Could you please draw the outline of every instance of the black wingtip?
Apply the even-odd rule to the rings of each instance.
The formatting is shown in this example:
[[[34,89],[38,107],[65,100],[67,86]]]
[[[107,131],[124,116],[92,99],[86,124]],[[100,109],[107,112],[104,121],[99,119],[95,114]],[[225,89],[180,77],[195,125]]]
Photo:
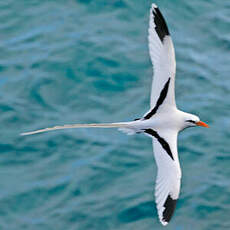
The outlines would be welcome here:
[[[163,41],[165,37],[166,36],[170,35],[166,22],[158,7],[154,4],[152,4],[152,9],[153,21],[154,19],[156,33],[157,33],[162,43],[163,43]]]
[[[164,208],[163,215],[163,221],[168,223],[171,219],[173,214],[176,207],[177,200],[172,199],[170,195],[169,194],[164,204],[165,210]]]

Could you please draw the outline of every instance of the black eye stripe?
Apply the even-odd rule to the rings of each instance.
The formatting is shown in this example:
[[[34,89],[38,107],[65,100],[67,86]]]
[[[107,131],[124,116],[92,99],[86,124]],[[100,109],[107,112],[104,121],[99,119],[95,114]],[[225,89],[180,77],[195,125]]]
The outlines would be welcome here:
[[[190,120],[186,120],[186,122],[196,123],[194,122],[196,121]]]

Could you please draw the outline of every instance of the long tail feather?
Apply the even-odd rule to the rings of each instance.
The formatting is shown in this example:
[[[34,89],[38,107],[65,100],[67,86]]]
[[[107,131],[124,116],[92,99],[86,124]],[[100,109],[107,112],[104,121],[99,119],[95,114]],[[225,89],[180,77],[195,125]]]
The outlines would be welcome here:
[[[64,129],[81,128],[123,128],[128,127],[129,122],[121,122],[119,123],[110,123],[92,124],[74,124],[70,125],[58,126],[47,128],[42,129],[34,131],[21,133],[20,135],[22,136],[35,134],[50,131]]]

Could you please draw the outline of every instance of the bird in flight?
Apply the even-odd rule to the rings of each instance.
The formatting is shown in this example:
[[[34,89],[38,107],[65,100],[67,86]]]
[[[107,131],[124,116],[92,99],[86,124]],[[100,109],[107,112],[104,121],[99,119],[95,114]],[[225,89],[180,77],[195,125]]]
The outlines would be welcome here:
[[[167,225],[171,219],[175,209],[180,190],[181,178],[181,170],[178,157],[177,144],[177,139],[178,133],[186,128],[200,126],[209,127],[207,124],[201,121],[198,116],[181,111],[177,108],[175,100],[175,81],[176,63],[173,43],[166,23],[158,7],[153,3],[150,9],[148,44],[150,56],[154,69],[154,75],[152,85],[150,104],[150,110],[142,117],[133,121],[127,122],[92,124],[74,124],[42,129],[30,132],[23,133],[20,135],[28,135],[61,129],[78,128],[117,128],[129,135],[139,133],[143,133],[152,138],[155,159],[157,166],[157,173],[155,189],[155,197],[159,219],[163,225]]]

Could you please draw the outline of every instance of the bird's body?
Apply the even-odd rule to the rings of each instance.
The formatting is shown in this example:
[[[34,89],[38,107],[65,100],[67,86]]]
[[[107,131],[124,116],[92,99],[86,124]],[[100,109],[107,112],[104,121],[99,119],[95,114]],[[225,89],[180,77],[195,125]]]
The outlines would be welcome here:
[[[195,115],[183,112],[177,109],[175,98],[175,79],[176,65],[174,49],[171,37],[166,23],[161,13],[156,5],[152,4],[150,11],[149,30],[149,37],[148,35],[150,56],[154,69],[154,76],[152,86],[150,106],[150,110],[144,114],[142,118],[127,122],[96,124],[79,124],[60,126],[24,133],[21,135],[27,135],[60,129],[77,128],[90,128],[94,127],[101,128],[116,128],[130,135],[138,133],[143,133],[152,138],[153,142],[154,155],[158,169],[156,181],[156,187],[155,192],[158,214],[160,220],[163,225],[167,225],[171,218],[175,209],[177,200],[179,196],[181,179],[181,171],[178,157],[177,146],[177,141],[178,133],[186,128],[196,126],[200,126],[209,127]]]

